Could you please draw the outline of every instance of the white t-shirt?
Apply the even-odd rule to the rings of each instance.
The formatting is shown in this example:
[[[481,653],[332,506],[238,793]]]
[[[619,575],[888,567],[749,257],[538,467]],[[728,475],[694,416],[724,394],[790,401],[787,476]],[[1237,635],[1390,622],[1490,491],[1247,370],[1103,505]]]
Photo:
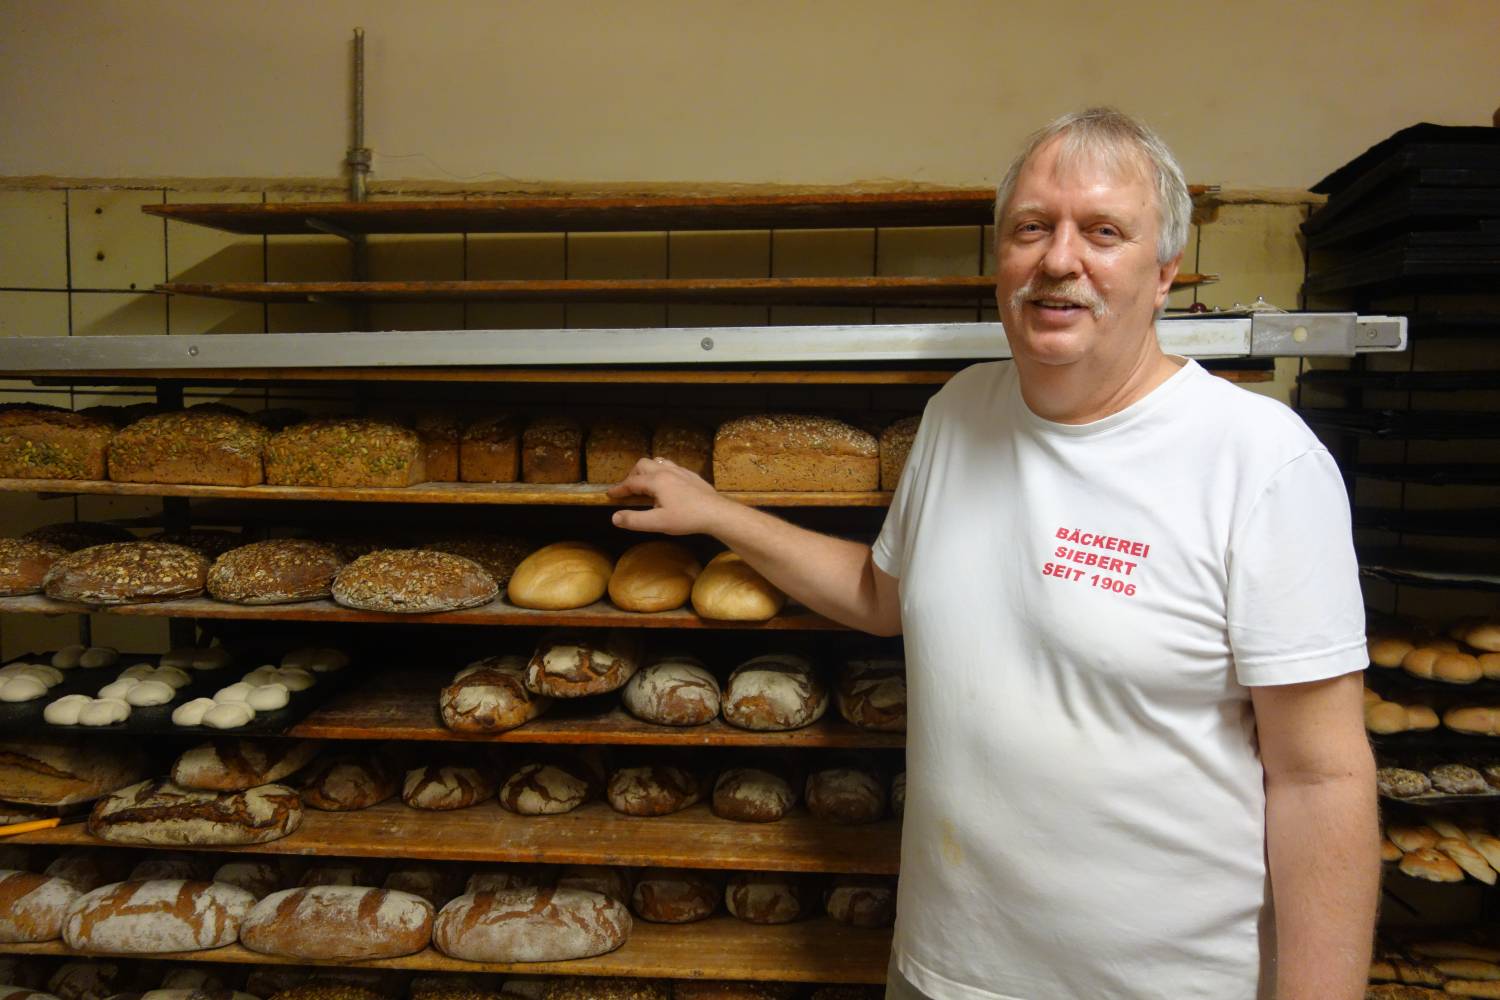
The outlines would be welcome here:
[[[1024,404],[1012,365],[980,364],[958,374],[929,404],[874,554],[878,567],[899,579],[909,689],[908,780],[895,948],[902,975],[932,998],[1032,1000],[1249,1000],[1272,991],[1274,943],[1266,875],[1263,779],[1248,688],[1339,676],[1365,667],[1364,619],[1344,484],[1329,454],[1288,407],[1240,389],[1189,362],[1138,403],[1095,423],[1065,426],[1038,417]]]

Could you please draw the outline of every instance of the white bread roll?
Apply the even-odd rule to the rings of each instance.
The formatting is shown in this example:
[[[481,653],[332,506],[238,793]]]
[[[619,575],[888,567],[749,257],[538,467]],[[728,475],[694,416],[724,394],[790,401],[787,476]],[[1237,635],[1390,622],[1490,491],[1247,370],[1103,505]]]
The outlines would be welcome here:
[[[724,621],[765,621],[775,616],[785,604],[785,595],[772,585],[737,554],[726,551],[714,557],[693,584],[691,595],[693,608],[700,617]]]
[[[509,581],[507,595],[511,603],[519,607],[542,610],[565,610],[584,607],[597,601],[605,595],[614,565],[609,556],[599,547],[580,541],[563,541],[546,546],[527,556],[516,568]]]
[[[647,613],[665,611],[681,607],[687,602],[702,566],[686,547],[677,542],[658,540],[641,543],[627,550],[617,562],[608,582],[608,591],[611,601],[622,610]]]

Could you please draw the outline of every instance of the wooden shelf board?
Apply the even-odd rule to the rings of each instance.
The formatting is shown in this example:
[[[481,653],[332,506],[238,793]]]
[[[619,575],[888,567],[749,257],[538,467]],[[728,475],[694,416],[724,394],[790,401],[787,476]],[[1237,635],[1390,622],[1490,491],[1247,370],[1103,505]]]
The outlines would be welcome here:
[[[539,611],[517,608],[499,600],[477,608],[433,614],[390,614],[349,609],[327,600],[268,606],[236,605],[203,598],[100,607],[55,601],[40,595],[0,598],[0,612],[37,614],[104,613],[132,616],[240,620],[532,626],[695,629],[741,629],[842,631],[844,627],[804,609],[793,608],[763,623],[705,621],[688,609],[647,614],[627,613],[602,602],[570,611]]]
[[[0,370],[0,377],[29,379],[38,384],[127,384],[166,381],[184,384],[211,384],[253,382],[422,382],[592,384],[735,384],[780,385],[786,384],[933,385],[944,383],[969,362],[955,362],[947,368],[898,369],[880,368],[835,370],[831,369],[731,370],[700,366],[666,369],[504,368],[469,366],[419,367],[200,368],[196,369],[118,369],[106,368],[34,370]]]
[[[844,826],[819,820],[799,808],[777,823],[741,823],[718,818],[704,802],[666,817],[626,817],[599,800],[562,815],[529,817],[510,813],[492,799],[466,809],[438,812],[416,810],[395,799],[356,812],[324,812],[306,808],[301,827],[293,834],[271,843],[235,848],[211,846],[202,850],[314,856],[420,859],[477,863],[497,862],[682,867],[706,869],[893,875],[899,870],[900,821],[891,818],[868,825]],[[60,846],[110,846],[88,834],[81,823],[11,838],[11,842]]]
[[[629,940],[615,952],[587,959],[548,963],[491,964],[451,959],[432,948],[403,958],[367,961],[317,963],[260,954],[236,945],[196,952],[129,956],[157,960],[217,963],[321,965],[430,972],[495,972],[540,974],[767,980],[825,983],[884,983],[891,942],[891,931],[852,928],[824,918],[771,926],[753,925],[724,915],[685,925],[654,924],[636,920]],[[55,956],[81,955],[58,942],[0,945],[0,954]]]

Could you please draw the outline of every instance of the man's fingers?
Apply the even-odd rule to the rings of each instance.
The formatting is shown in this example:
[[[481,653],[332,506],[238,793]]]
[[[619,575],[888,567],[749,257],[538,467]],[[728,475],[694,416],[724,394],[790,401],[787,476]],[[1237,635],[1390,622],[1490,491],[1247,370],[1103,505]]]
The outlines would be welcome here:
[[[637,495],[654,497],[655,493],[649,483],[648,477],[638,472],[633,472],[622,481],[609,488],[607,492],[608,496],[618,499],[630,496]]]
[[[612,516],[612,523],[617,527],[634,531],[662,531],[658,523],[661,517],[656,509],[643,510],[637,509],[622,509],[614,512]]]

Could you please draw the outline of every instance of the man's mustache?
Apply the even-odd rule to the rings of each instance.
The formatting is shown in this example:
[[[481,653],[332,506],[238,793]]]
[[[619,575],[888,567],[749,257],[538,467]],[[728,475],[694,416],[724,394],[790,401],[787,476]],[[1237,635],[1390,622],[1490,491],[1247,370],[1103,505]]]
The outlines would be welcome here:
[[[1026,302],[1039,299],[1065,301],[1088,309],[1096,320],[1101,319],[1106,311],[1106,305],[1100,296],[1085,282],[1077,278],[1060,281],[1051,281],[1044,278],[1033,278],[1011,295],[1010,304],[1013,311],[1019,313]]]

